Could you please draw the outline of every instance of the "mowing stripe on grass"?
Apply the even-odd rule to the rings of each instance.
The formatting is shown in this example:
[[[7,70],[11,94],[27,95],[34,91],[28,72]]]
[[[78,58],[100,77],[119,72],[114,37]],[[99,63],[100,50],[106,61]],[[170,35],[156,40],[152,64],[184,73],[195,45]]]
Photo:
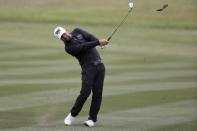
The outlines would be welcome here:
[[[197,116],[192,114],[196,114],[194,109],[197,104],[196,100],[190,100],[188,101],[184,101],[173,103],[160,105],[141,108],[136,108],[128,110],[124,110],[110,113],[100,114],[98,123],[96,123],[96,127],[94,127],[94,131],[109,130],[113,130],[130,131],[131,129],[136,131],[149,130],[160,131],[161,129],[165,129],[169,130],[170,129],[174,129],[173,131],[177,131],[176,129],[190,129],[191,124],[193,124],[193,127],[196,127],[196,122]],[[76,121],[73,126],[65,127],[63,124],[63,119],[59,119],[51,121],[50,119],[54,116],[49,116],[47,119],[44,115],[35,119],[37,120],[34,123],[25,126],[21,125],[17,128],[12,129],[11,127],[6,128],[6,126],[5,125],[3,131],[19,131],[23,130],[34,131],[38,130],[47,131],[51,131],[55,130],[59,131],[72,130],[76,131],[87,130],[91,130],[93,129],[84,128],[82,124],[84,120],[88,119],[87,118],[86,114],[85,116],[81,115],[77,117]],[[184,124],[188,124],[186,128]],[[174,125],[176,126],[173,128],[173,124]],[[162,128],[164,126],[167,128]],[[111,122],[113,119],[113,123]],[[192,130],[190,131],[194,131],[196,130]],[[16,124],[15,127],[17,127],[17,126]],[[50,114],[53,115],[55,114]]]
[[[197,119],[193,120],[187,122],[183,122],[175,124],[163,125],[163,126],[151,129],[149,130],[152,131],[182,131],[180,130],[185,131],[196,131],[197,127],[197,123],[196,125],[197,122]]]
[[[138,108],[154,106],[159,106],[163,104],[176,102],[188,100],[192,100],[197,98],[196,95],[197,91],[194,87],[194,89],[186,90],[178,90],[156,91],[151,91],[135,93],[130,93],[118,95],[109,96],[105,96],[104,98],[103,105],[106,105],[102,107],[101,114],[104,113],[110,113],[118,111],[127,110]],[[20,127],[21,126],[26,126],[33,123],[35,124],[35,119],[36,121],[54,106],[56,112],[52,112],[54,113],[48,121],[52,121],[60,119],[62,120],[65,115],[65,112],[68,112],[70,109],[71,103],[74,103],[69,101],[70,102],[54,103],[50,103],[47,105],[35,106],[27,108],[14,109],[12,110],[0,111],[1,118],[0,119],[3,119],[5,123],[7,118],[9,120],[13,120],[13,124],[12,126]],[[83,115],[87,114],[87,109],[88,111],[90,101],[88,101],[84,107],[84,110],[80,113]],[[23,118],[20,122],[21,125],[17,125],[16,122],[17,118],[21,116],[22,114]],[[26,121],[23,125],[22,123],[24,122],[22,121]],[[11,127],[7,127],[5,128],[9,128]]]
[[[162,126],[171,125],[179,123],[188,122],[197,119],[196,111],[195,109],[197,106],[197,100],[191,100],[187,101],[183,101],[176,103],[159,105],[151,107],[140,108],[127,110],[123,110],[118,112],[109,113],[101,116],[101,119],[103,119],[100,124],[104,126],[116,128],[127,130],[131,129],[134,130],[145,130],[155,128]],[[110,122],[111,119],[113,119],[113,123]]]
[[[184,70],[178,71],[174,70],[176,71],[170,71],[162,72],[164,71],[148,72],[135,72],[137,73],[131,72],[125,72],[121,73],[121,77],[120,74],[115,76],[116,75],[107,76],[106,78],[106,82],[122,82],[130,80],[130,81],[135,80],[148,80],[155,79],[153,80],[164,78],[174,77],[178,77],[182,76],[184,77],[191,76],[195,76],[197,75],[197,71],[195,70]],[[31,78],[25,79],[20,80],[20,76],[19,79],[10,79],[0,80],[1,85],[19,84],[36,84],[41,83],[39,84],[49,83],[53,84],[54,83],[78,83],[80,82],[79,77],[65,78],[61,78],[55,79],[53,78],[39,79],[39,77],[35,78]],[[55,68],[50,68],[55,70],[57,69]],[[41,71],[42,67],[39,71]],[[47,71],[49,70],[44,70]],[[31,72],[33,72],[32,70]]]

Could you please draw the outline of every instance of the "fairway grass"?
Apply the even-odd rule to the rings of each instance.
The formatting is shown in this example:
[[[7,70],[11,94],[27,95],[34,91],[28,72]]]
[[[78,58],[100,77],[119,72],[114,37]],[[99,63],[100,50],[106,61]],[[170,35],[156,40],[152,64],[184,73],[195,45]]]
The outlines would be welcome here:
[[[124,7],[126,2],[121,1],[107,0],[94,1],[86,0],[75,0],[71,2],[67,0],[41,0],[37,1],[33,0],[14,0],[10,1],[6,0],[0,0],[0,110],[0,131],[87,131],[91,130],[98,131],[195,131],[197,130],[197,60],[197,25],[196,8],[197,4],[195,0],[178,0],[175,2],[168,0],[156,1],[158,0],[147,1],[139,0],[134,2],[136,6],[132,15],[112,40],[108,48],[102,50],[98,47],[100,53],[106,66],[106,75],[103,96],[103,101],[98,121],[95,127],[91,129],[83,126],[83,121],[87,119],[91,98],[86,102],[82,111],[73,126],[64,126],[63,121],[64,117],[68,114],[80,90],[81,80],[80,76],[81,70],[76,60],[64,52],[64,45],[53,37],[53,29],[58,25],[62,25],[71,30],[76,27],[80,27],[94,34],[100,38],[106,38],[110,33],[113,28],[120,20],[127,10]],[[168,3],[169,7],[166,11],[159,13],[154,11],[164,3]]]

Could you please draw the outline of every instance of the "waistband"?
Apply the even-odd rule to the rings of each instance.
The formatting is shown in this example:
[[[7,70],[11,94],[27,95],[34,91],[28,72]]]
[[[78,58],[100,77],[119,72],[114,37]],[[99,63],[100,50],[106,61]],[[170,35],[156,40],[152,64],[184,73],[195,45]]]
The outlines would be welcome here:
[[[88,63],[86,63],[81,66],[83,68],[90,66],[96,66],[102,64],[103,64],[102,60],[98,60]]]

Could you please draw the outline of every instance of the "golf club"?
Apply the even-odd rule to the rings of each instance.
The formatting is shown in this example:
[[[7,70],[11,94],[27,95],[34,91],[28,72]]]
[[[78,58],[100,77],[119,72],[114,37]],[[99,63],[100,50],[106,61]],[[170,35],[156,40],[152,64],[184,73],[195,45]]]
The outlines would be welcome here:
[[[129,8],[128,12],[120,23],[120,24],[117,25],[111,34],[108,38],[107,40],[110,41],[113,36],[118,30],[121,26],[121,24],[122,26],[131,12],[133,8],[133,4],[134,5],[131,1],[132,0],[129,0],[129,5],[128,3]],[[101,46],[102,49],[107,47],[105,46]]]
[[[158,11],[162,11],[168,7],[168,4],[164,4],[166,5],[163,5],[163,7],[159,9],[155,10]]]

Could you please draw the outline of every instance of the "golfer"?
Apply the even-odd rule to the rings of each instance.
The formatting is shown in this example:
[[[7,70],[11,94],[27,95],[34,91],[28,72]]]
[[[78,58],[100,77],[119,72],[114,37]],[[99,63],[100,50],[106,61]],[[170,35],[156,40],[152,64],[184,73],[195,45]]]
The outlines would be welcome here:
[[[89,116],[88,120],[84,122],[84,126],[85,125],[89,127],[93,127],[94,126],[96,121],[97,121],[97,115],[100,109],[102,98],[103,85],[105,73],[105,68],[100,56],[96,48],[95,47],[99,45],[102,46],[107,45],[109,42],[105,39],[98,40],[96,37],[89,33],[81,29],[77,28],[75,29],[71,32],[66,31],[63,27],[58,27],[54,29],[54,34],[58,39],[62,40],[65,45],[65,51],[71,55],[78,59],[80,65],[82,69],[82,85],[80,93],[77,98],[70,112],[66,118],[65,117],[64,124],[67,125],[72,125],[73,122],[76,116],[78,115],[82,108],[85,102],[91,93],[92,90],[92,99],[90,108],[89,112]]]

